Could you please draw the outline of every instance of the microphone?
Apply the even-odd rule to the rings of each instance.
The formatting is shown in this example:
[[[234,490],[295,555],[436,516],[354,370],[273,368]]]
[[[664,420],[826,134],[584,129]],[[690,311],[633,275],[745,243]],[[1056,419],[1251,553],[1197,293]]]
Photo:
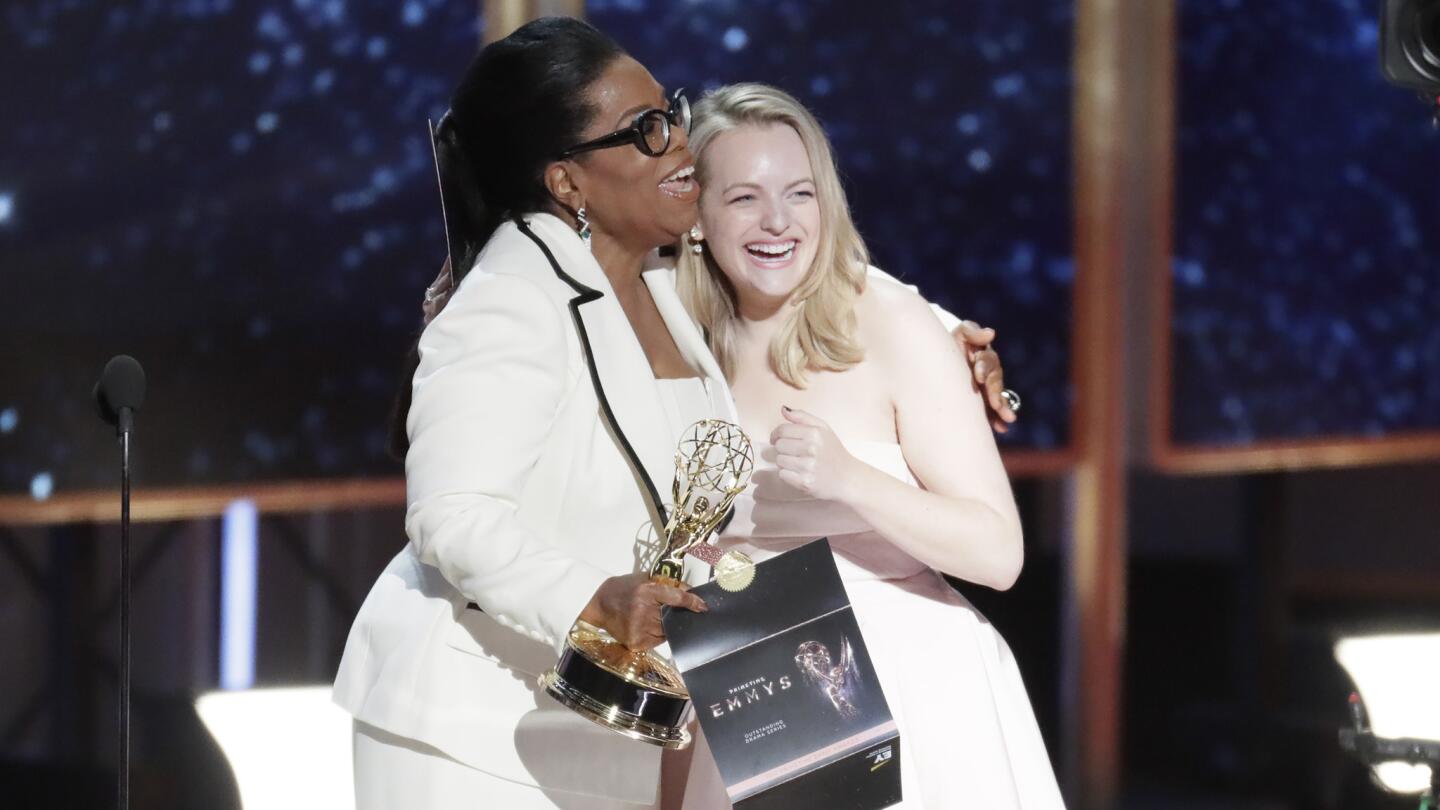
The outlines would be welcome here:
[[[118,434],[128,433],[133,427],[134,414],[139,411],[144,402],[146,389],[146,376],[139,362],[129,355],[117,355],[107,362],[93,393],[101,417],[106,423],[116,426]]]
[[[130,440],[136,414],[145,400],[146,378],[140,363],[129,355],[117,355],[107,362],[92,393],[101,418],[116,428],[121,450],[120,651],[120,667],[118,707],[117,810],[129,810],[131,678],[131,637],[130,502]]]

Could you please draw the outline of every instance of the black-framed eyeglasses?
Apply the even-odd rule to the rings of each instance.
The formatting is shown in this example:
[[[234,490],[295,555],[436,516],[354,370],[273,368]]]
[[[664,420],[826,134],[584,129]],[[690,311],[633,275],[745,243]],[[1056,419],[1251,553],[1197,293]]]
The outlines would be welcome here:
[[[628,144],[632,144],[643,153],[653,157],[665,154],[669,147],[672,127],[676,127],[688,133],[691,121],[691,110],[682,88],[673,95],[668,110],[648,109],[637,114],[630,126],[569,148],[560,153],[560,159],[569,158],[585,152]]]

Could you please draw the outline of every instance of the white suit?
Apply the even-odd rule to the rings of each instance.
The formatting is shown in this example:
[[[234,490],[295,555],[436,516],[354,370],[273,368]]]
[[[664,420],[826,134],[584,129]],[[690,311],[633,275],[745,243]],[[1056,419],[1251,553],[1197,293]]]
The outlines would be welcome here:
[[[443,752],[444,756],[504,780],[566,793],[651,805],[658,785],[659,749],[623,738],[564,709],[536,687],[536,676],[553,665],[571,624],[605,578],[638,570],[642,536],[664,507],[673,475],[674,440],[666,428],[651,367],[604,274],[576,234],[556,217],[539,214],[500,226],[445,308],[423,332],[408,424],[406,547],[391,562],[370,592],[352,628],[335,683],[334,699],[361,723]],[[726,391],[722,373],[675,293],[672,270],[651,270],[644,278],[682,356],[718,390]],[[717,417],[736,419],[727,391]]]

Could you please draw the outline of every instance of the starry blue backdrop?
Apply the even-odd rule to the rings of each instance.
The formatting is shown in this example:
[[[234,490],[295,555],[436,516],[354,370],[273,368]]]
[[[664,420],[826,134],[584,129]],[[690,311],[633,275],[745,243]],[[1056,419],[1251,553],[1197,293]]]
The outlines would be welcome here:
[[[1177,226],[1174,265],[1174,439],[1181,444],[1241,445],[1256,440],[1381,435],[1398,431],[1440,428],[1440,185],[1440,142],[1427,110],[1413,94],[1385,85],[1378,70],[1377,3],[1357,0],[1238,2],[1231,0],[1181,0]]]
[[[137,441],[137,481],[150,485],[397,473],[382,451],[387,411],[422,292],[445,253],[425,119],[443,113],[452,85],[475,51],[480,34],[475,3],[434,0],[400,2],[161,0],[113,4],[15,0],[5,3],[0,31],[7,123],[0,131],[0,247],[7,294],[0,297],[0,485],[35,494],[114,484],[114,447],[90,407],[89,390],[108,356],[127,351],[145,363],[151,386]]]
[[[473,2],[314,0],[144,0],[123,4],[9,0],[0,13],[0,56],[7,123],[0,131],[0,268],[7,293],[0,297],[0,490],[35,495],[115,484],[113,439],[95,418],[88,393],[106,358],[121,351],[137,355],[151,377],[136,456],[137,481],[151,485],[398,474],[383,450],[385,425],[404,350],[418,326],[418,299],[445,253],[425,122],[442,114],[450,89],[475,51],[481,25]],[[1052,447],[1067,440],[1069,292],[1069,2],[915,2],[900,16],[866,0],[654,2],[593,0],[589,17],[628,47],[667,84],[698,89],[740,79],[779,83],[815,107],[834,139],[860,226],[878,262],[962,315],[996,326],[1011,383],[1026,396],[1026,418],[1010,445]]]

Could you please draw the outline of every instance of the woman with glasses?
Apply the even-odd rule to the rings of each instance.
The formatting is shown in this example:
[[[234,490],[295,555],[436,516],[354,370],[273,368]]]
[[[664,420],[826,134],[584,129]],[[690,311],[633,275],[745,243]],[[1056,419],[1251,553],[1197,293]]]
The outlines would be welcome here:
[[[457,279],[454,295],[419,337],[411,394],[398,416],[405,433],[408,543],[377,580],[351,630],[335,684],[335,699],[354,716],[355,797],[359,808],[636,808],[657,806],[661,749],[630,741],[560,706],[537,687],[537,676],[551,667],[577,618],[603,628],[634,650],[661,643],[660,607],[705,610],[699,597],[636,573],[646,528],[665,510],[660,493],[669,489],[675,448],[685,428],[703,417],[735,418],[724,380],[665,274],[641,274],[644,256],[679,239],[696,221],[698,191],[687,146],[688,104],[664,91],[643,67],[597,30],[571,19],[543,19],[484,49],[466,72],[435,135]]]
[[[705,610],[697,596],[637,574],[670,483],[675,446],[687,426],[704,417],[738,420],[721,368],[679,299],[671,270],[643,271],[648,254],[676,242],[696,223],[699,191],[688,147],[689,106],[682,94],[666,95],[646,70],[603,34],[574,19],[542,19],[483,49],[463,78],[435,135],[455,278],[427,292],[427,327],[417,343],[411,385],[401,391],[393,444],[406,456],[408,543],[379,578],[354,623],[335,684],[335,700],[353,714],[356,807],[369,808],[640,808],[679,805],[683,763],[572,714],[540,691],[536,677],[552,666],[576,618],[604,628],[633,650],[661,643],[660,607]],[[969,324],[955,340],[973,340],[977,377],[999,394],[999,359],[983,348],[993,334]]]
[[[899,728],[904,808],[974,807],[989,810],[1052,810],[1064,806],[1014,656],[994,628],[940,574],[1003,591],[1017,579],[1024,556],[1020,521],[1003,466],[964,358],[919,296],[868,267],[867,251],[853,224],[826,137],[816,119],[794,98],[770,86],[743,84],[717,89],[698,104],[691,139],[702,189],[699,224],[688,236],[676,270],[682,297],[707,334],[712,353],[727,375],[744,430],[757,440],[756,485],[735,500],[735,515],[718,543],[762,560],[820,536],[828,536],[888,704]],[[702,741],[694,761],[684,805],[689,810],[729,807],[724,787]]]

